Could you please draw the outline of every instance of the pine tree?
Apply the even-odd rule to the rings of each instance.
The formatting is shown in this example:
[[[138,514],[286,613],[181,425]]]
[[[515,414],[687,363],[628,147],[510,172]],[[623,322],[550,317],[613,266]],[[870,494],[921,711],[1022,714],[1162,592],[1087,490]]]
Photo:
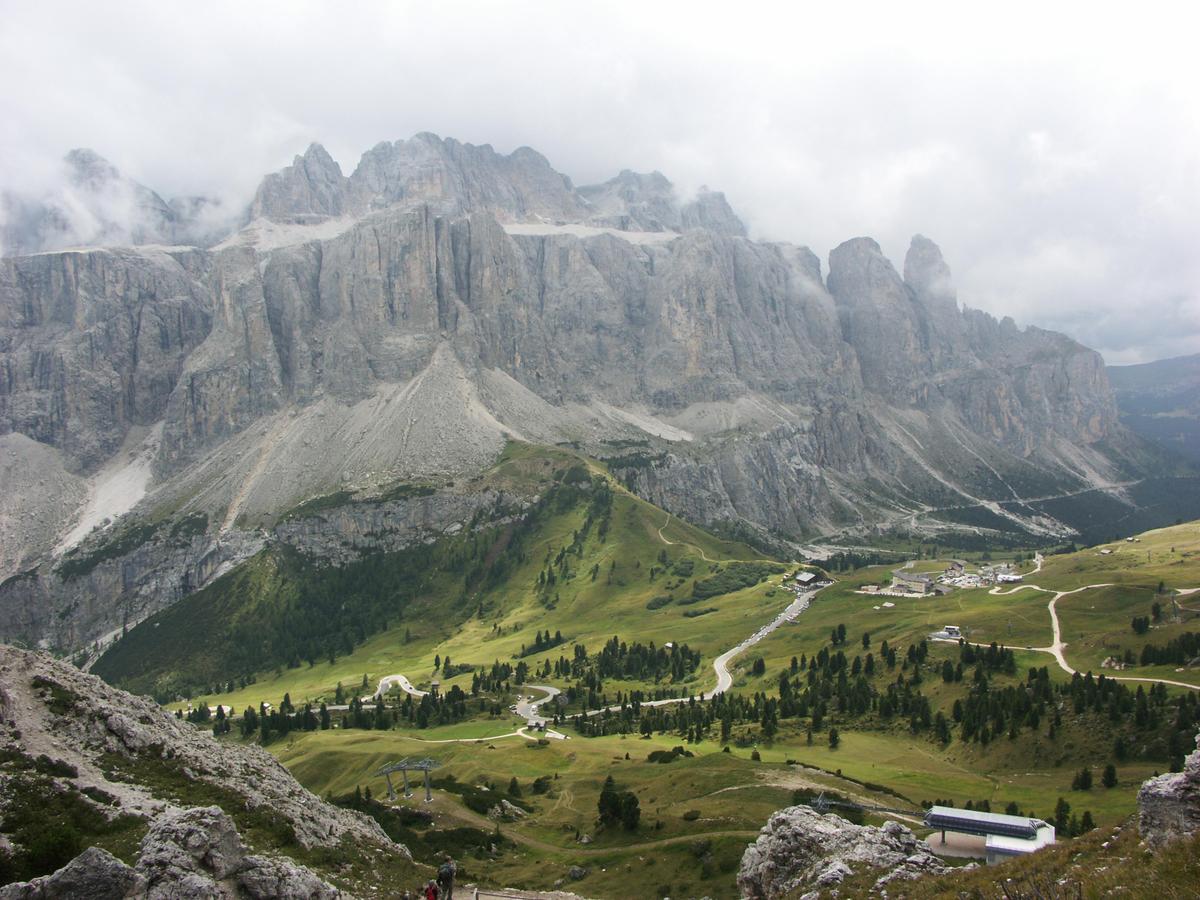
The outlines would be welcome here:
[[[1070,805],[1065,799],[1060,797],[1057,802],[1054,815],[1054,825],[1058,834],[1064,836],[1070,836],[1069,826],[1071,809]]]
[[[1110,763],[1105,768],[1102,777],[1102,783],[1105,788],[1112,788],[1116,786],[1118,782],[1116,767]]]
[[[640,819],[640,805],[637,796],[631,790],[620,794],[620,819],[624,828],[629,831],[636,831]]]
[[[837,749],[840,743],[840,738],[836,728],[831,728],[829,732],[829,745],[831,749]]]

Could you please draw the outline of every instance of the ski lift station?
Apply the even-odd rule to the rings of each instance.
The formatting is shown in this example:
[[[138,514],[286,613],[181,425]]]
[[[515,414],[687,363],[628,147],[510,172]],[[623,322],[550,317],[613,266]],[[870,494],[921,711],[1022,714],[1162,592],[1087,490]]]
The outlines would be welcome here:
[[[947,832],[983,837],[985,841],[986,858],[988,865],[1016,856],[1033,852],[1056,842],[1054,826],[1040,819],[939,806],[933,806],[926,812],[924,824],[928,827],[941,832],[941,843],[945,845]]]

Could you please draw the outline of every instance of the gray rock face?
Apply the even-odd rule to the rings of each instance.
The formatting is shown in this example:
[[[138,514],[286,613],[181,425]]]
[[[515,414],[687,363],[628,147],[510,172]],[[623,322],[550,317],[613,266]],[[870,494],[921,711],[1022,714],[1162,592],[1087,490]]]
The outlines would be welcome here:
[[[1182,771],[1159,776],[1145,781],[1138,793],[1139,830],[1143,839],[1150,847],[1157,849],[1177,839],[1200,833],[1200,734],[1197,738],[1198,749],[1187,756]]]
[[[0,528],[2,579],[42,562],[35,576],[0,586],[0,635],[40,641],[53,620],[73,648],[142,613],[149,583],[165,584],[168,600],[234,559],[251,529],[273,527],[281,513],[312,497],[402,480],[462,480],[488,466],[510,437],[540,443],[570,442],[605,456],[612,440],[645,442],[654,463],[617,471],[644,496],[693,521],[803,540],[806,536],[917,519],[933,531],[949,527],[938,512],[1073,492],[1138,475],[1140,444],[1119,425],[1100,357],[1067,338],[959,308],[941,252],[925,238],[915,238],[901,277],[870,238],[851,240],[831,253],[829,278],[807,248],[751,242],[721,195],[707,191],[684,201],[662,175],[625,172],[601,186],[577,189],[531,149],[507,154],[425,134],[370,149],[348,177],[319,145],[261,184],[248,228],[209,250],[147,248],[51,253],[0,260],[0,430],[37,442],[22,458],[53,457],[62,471],[43,505],[13,507],[49,524],[38,532]],[[208,533],[170,564],[152,569],[123,552],[95,570],[104,583],[79,593],[50,576],[52,533],[73,523],[70,507],[131,432],[163,423],[142,515],[207,515]],[[1070,527],[1015,505],[995,515],[1000,526],[1039,535],[1069,535]],[[118,593],[135,598],[129,614],[113,612]]]
[[[108,639],[211,582],[221,572],[262,550],[264,539],[258,532],[233,532],[218,540],[206,535],[173,535],[169,525],[121,555],[100,560],[93,568],[80,574],[50,566],[39,567],[0,585],[0,635],[34,635],[56,647],[84,647],[98,639]],[[67,557],[67,563],[100,551],[95,543],[84,543],[76,555]]]
[[[0,888],[0,900],[50,900],[85,897],[97,900],[173,900],[184,897],[261,900],[333,900],[343,894],[307,869],[286,858],[270,858],[251,855],[243,843],[231,819],[217,807],[171,811],[156,818],[142,842],[136,867],[129,867],[100,848],[90,848],[54,874],[26,883],[17,883]]]
[[[618,176],[602,184],[579,187],[578,192],[589,206],[588,223],[609,226],[626,231],[680,231],[702,229],[728,236],[746,236],[746,230],[721,193],[702,189],[694,199],[682,203],[670,181],[658,171],[645,175],[624,169]]]
[[[74,898],[87,897],[93,900],[127,900],[146,896],[146,881],[141,875],[103,849],[91,847],[55,873],[29,882],[9,884],[0,888],[0,900],[70,900]]]
[[[339,166],[322,146],[314,142],[303,156],[297,156],[292,165],[277,173],[268,174],[260,185],[250,208],[250,218],[264,217],[287,219],[299,219],[306,216],[339,216],[348,211],[349,185]]]
[[[279,541],[308,555],[337,563],[351,562],[370,552],[392,552],[468,529],[472,521],[480,528],[502,525],[521,517],[523,509],[536,498],[522,497],[491,490],[461,493],[446,490],[408,499],[348,504],[314,514],[287,518],[276,525],[272,533]],[[496,509],[513,511],[497,516]]]
[[[168,813],[156,818],[142,843],[136,872],[145,879],[147,900],[164,900],[181,896],[244,897],[256,900],[289,900],[303,898],[323,900],[340,897],[341,893],[308,870],[285,858],[267,858],[249,854],[230,818],[217,807],[187,809]]]
[[[797,806],[778,811],[772,816],[754,844],[750,845],[743,856],[737,879],[742,897],[768,900],[790,896],[804,889],[835,886],[851,875],[867,870],[878,870],[877,888],[896,879],[910,879],[949,871],[932,852],[926,843],[917,839],[909,829],[895,822],[887,822],[880,828],[857,826],[831,814],[823,815],[806,806]]]
[[[43,254],[0,261],[0,421],[0,432],[17,432],[65,452],[73,469],[94,470],[120,447],[124,435],[132,425],[148,425],[162,418],[185,361],[209,334],[212,326],[212,296],[204,285],[206,260],[192,252],[98,250],[81,252]]]

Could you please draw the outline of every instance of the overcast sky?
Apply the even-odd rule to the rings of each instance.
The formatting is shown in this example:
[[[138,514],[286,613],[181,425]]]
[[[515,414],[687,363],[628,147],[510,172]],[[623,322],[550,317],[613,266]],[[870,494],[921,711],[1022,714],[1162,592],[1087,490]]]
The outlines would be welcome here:
[[[971,3],[716,4],[440,3],[30,3],[0,0],[0,185],[28,187],[49,176],[49,163],[74,146],[89,146],[164,195],[206,193],[247,200],[262,173],[281,167],[315,139],[325,145],[348,173],[372,144],[429,131],[506,151],[529,144],[579,184],[606,179],[622,168],[661,171],[686,190],[704,184],[724,191],[757,238],[805,243],[823,257],[845,238],[871,234],[900,268],[910,235],[920,232],[940,243],[966,304],[1069,333],[1119,364],[1200,351],[1200,64],[1188,4],[1004,3],[978,14]]]

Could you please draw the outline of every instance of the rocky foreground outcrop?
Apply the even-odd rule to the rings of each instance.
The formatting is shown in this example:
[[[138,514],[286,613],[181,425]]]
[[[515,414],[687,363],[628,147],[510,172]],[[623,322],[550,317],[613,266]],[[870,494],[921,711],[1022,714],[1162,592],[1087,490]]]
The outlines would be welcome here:
[[[788,896],[800,890],[835,886],[847,878],[872,869],[879,872],[875,887],[881,887],[897,879],[905,880],[944,873],[948,870],[925,842],[918,840],[911,830],[893,821],[886,822],[882,827],[857,826],[835,815],[818,813],[810,807],[801,805],[781,810],[773,814],[755,842],[744,852],[737,880],[742,897],[766,900]]]
[[[11,884],[0,889],[0,900],[45,900],[86,897],[96,900],[166,900],[185,897],[274,899],[279,898],[311,898],[315,900],[331,900],[343,894],[305,868],[288,859],[256,856],[249,852],[228,815],[215,806],[172,811],[155,819],[142,843],[137,864],[132,868],[100,848],[89,848],[56,873],[27,882]]]
[[[292,831],[297,844],[303,848],[334,847],[347,840],[397,848],[374,821],[363,815],[331,806],[302,787],[274,757],[257,746],[218,741],[188,723],[174,718],[151,700],[129,694],[48,655],[0,646],[0,744],[29,757],[42,755],[76,769],[78,786],[95,786],[122,799],[123,810],[154,816],[180,805],[141,786],[135,777],[139,766],[149,763],[182,785],[190,781],[234,792],[247,810],[267,810],[281,818]]]
[[[1139,830],[1143,839],[1151,848],[1157,849],[1175,840],[1200,833],[1200,734],[1197,738],[1198,749],[1187,756],[1182,771],[1159,776],[1146,781],[1139,790],[1138,797]]]
[[[385,854],[411,859],[408,849],[391,841],[372,818],[328,804],[302,787],[273,757],[259,747],[215,740],[210,734],[176,718],[147,699],[133,696],[48,655],[0,646],[0,823],[38,817],[29,797],[64,796],[111,821],[143,820],[147,829],[136,865],[131,867],[93,847],[55,874],[0,890],[0,898],[103,897],[331,897],[339,895],[321,878],[287,858],[257,855],[245,846],[237,826],[271,834],[273,852],[337,851],[338,857]],[[0,835],[0,846],[9,856],[25,851],[19,831]],[[75,887],[88,883],[85,894]]]

